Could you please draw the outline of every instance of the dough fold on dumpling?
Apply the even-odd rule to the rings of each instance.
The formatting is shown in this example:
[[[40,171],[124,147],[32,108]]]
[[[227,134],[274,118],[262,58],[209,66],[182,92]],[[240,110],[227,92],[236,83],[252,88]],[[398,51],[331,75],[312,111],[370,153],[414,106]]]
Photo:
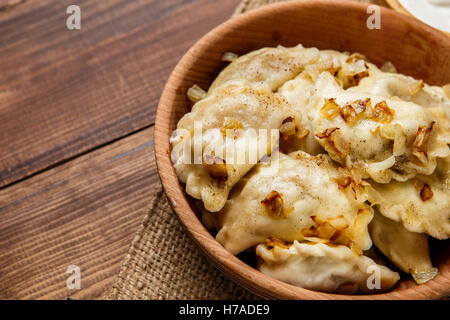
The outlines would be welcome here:
[[[295,47],[287,48],[282,46],[274,47],[268,47],[253,51],[238,58],[225,68],[217,77],[209,88],[210,92],[228,81],[232,79],[244,79],[253,83],[258,82],[265,83],[272,91],[276,91],[284,82],[295,77],[299,73],[308,65],[319,59],[319,50],[315,48],[304,48],[301,44]]]
[[[231,188],[263,157],[270,154],[276,146],[278,139],[278,131],[286,118],[301,121],[301,114],[290,106],[282,96],[272,92],[264,85],[252,84],[242,80],[231,81],[209,94],[194,105],[191,112],[182,117],[171,139],[172,147],[172,159],[179,179],[186,184],[186,192],[193,197],[202,200],[206,209],[212,212],[217,212],[224,206]]]
[[[267,244],[258,245],[256,252],[260,259],[259,270],[265,274],[282,281],[307,289],[328,292],[336,292],[349,294],[360,293],[374,293],[392,288],[399,279],[399,274],[390,270],[386,267],[378,264],[368,257],[354,254],[348,247],[340,245],[336,246],[319,243],[302,243],[296,241],[288,247],[275,246],[270,249]]]
[[[391,261],[404,272],[410,273],[418,284],[422,284],[437,276],[438,270],[432,266],[429,251],[428,239],[427,234],[411,232],[405,229],[401,223],[391,220],[376,212],[369,226],[369,231],[374,245]]]
[[[368,192],[370,194],[369,199],[373,204],[377,206],[381,214],[392,220],[402,223],[405,228],[411,232],[426,233],[435,238],[443,240],[450,238],[450,157],[443,159],[439,159],[436,171],[430,176],[419,175],[414,179],[404,182],[399,182],[393,181],[388,184],[378,184],[372,182]]]
[[[216,239],[233,254],[237,254],[246,249],[255,246],[271,236],[289,242],[311,237],[324,239],[329,242],[347,245],[357,252],[370,248],[371,242],[367,228],[374,212],[366,203],[365,186],[352,180],[348,171],[341,168],[337,168],[326,155],[312,156],[300,151],[287,156],[279,153],[279,161],[272,161],[269,166],[260,164],[245,177],[245,181],[234,189],[225,206],[218,216],[218,232]]]

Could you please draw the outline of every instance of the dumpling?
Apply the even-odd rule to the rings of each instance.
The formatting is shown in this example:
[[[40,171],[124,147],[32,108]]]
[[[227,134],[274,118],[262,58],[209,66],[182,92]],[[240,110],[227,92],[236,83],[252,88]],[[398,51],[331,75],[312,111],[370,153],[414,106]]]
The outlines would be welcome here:
[[[367,249],[372,245],[367,228],[373,214],[372,208],[366,204],[364,185],[352,180],[348,171],[336,167],[326,155],[311,156],[303,152],[297,152],[287,155],[279,154],[279,161],[271,161],[270,165],[259,164],[245,178],[241,185],[235,188],[225,206],[218,216],[218,233],[216,238],[230,253],[237,254],[246,249],[257,245],[271,236],[286,241],[302,240],[306,238],[322,239],[329,242],[347,245],[357,252]]]
[[[409,273],[413,276],[414,280],[419,284],[425,283],[433,278],[437,275],[438,270],[432,266],[429,253],[428,236],[422,233],[411,232],[405,229],[402,224],[389,219],[376,212],[375,215],[369,226],[369,231],[374,245],[391,261],[404,272]]]
[[[263,156],[270,156],[272,149],[276,146],[279,136],[279,130],[287,120],[292,126],[291,131],[295,134],[297,130],[296,121],[301,121],[301,114],[290,106],[283,97],[270,91],[263,85],[251,84],[243,80],[231,81],[209,94],[194,105],[191,112],[182,117],[171,139],[172,147],[172,159],[179,179],[186,184],[186,192],[193,197],[202,200],[206,209],[212,212],[218,212],[224,205],[231,189]]]
[[[295,240],[292,245],[286,246],[275,245],[271,248],[266,244],[257,245],[256,252],[261,261],[258,268],[263,273],[279,280],[307,289],[328,292],[334,292],[350,294],[361,293],[374,293],[392,288],[400,278],[398,273],[392,271],[386,267],[375,263],[372,259],[365,256],[356,254],[346,246],[336,246],[319,243],[301,243]]]
[[[390,99],[399,99],[417,104],[425,108],[432,115],[434,120],[438,123],[436,130],[439,130],[435,133],[436,139],[442,140],[437,143],[441,145],[450,144],[450,99],[447,95],[443,87],[433,86],[426,85],[422,80],[417,80],[409,76],[384,72],[382,72],[374,67],[371,70],[371,76],[363,79],[358,85],[349,89],[349,91],[375,95]]]
[[[322,72],[314,83],[314,87],[307,90],[314,93],[305,101],[305,97],[299,98],[303,90],[287,93],[289,82],[280,89],[280,94],[284,95],[288,101],[304,113],[303,122],[309,121],[311,130],[317,142],[321,144],[333,160],[350,168],[358,169],[364,178],[369,177],[380,183],[387,183],[393,179],[404,182],[418,174],[431,175],[435,169],[437,158],[442,158],[449,155],[446,130],[441,128],[445,124],[436,121],[431,111],[415,103],[356,92],[350,90],[344,90],[338,80],[328,72]],[[306,101],[304,105],[298,104]]]
[[[414,179],[404,182],[397,182],[393,181],[388,184],[383,184],[371,183],[371,188],[373,188],[373,192],[369,191],[369,200],[378,207],[381,214],[392,220],[402,223],[405,228],[411,232],[426,233],[435,238],[443,240],[450,238],[450,157],[438,160],[438,165],[435,173],[430,176],[419,175]]]
[[[289,48],[281,46],[264,48],[253,51],[240,57],[235,60],[220,73],[210,87],[209,92],[214,90],[228,81],[232,79],[244,79],[253,83],[258,82],[265,83],[272,91],[276,91],[284,82],[293,78],[305,68],[305,67],[319,58],[319,50],[315,48],[304,48],[301,44],[295,47]]]
[[[445,92],[444,88],[436,86],[431,86],[426,84],[421,80],[417,80],[412,77],[401,74],[383,72],[374,66],[370,70],[370,77],[363,78],[358,85],[349,89],[350,91],[376,95],[389,99],[397,97],[402,100],[413,102],[427,108],[439,106],[443,109],[450,109],[450,101]]]

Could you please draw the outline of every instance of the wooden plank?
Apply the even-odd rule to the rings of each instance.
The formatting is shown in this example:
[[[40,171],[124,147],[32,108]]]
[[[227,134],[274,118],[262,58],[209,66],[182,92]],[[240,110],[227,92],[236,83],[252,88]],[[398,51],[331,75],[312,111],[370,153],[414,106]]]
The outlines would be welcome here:
[[[112,284],[113,278],[117,273],[138,227],[159,184],[154,158],[153,143],[153,127],[137,133],[4,189],[0,191],[0,299],[64,299],[68,296],[79,299],[88,299],[99,298]],[[66,281],[69,276],[66,272],[69,265],[78,265],[81,269],[81,290],[71,291],[66,288]]]
[[[77,1],[81,9],[81,30],[68,30],[66,26],[66,8],[73,2],[56,0],[24,1],[0,13],[0,187],[4,186],[93,148],[152,124],[154,119],[157,102],[168,75],[184,52],[202,35],[229,17],[239,0],[222,1],[208,0],[117,0],[99,1],[91,0]]]

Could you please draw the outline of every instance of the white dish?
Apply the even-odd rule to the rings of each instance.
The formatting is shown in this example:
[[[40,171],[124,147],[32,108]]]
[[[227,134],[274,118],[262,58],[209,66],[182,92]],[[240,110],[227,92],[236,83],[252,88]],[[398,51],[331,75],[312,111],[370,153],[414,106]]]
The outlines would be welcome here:
[[[410,13],[417,18],[435,28],[439,29],[448,33],[450,33],[450,0],[398,0],[401,5]]]

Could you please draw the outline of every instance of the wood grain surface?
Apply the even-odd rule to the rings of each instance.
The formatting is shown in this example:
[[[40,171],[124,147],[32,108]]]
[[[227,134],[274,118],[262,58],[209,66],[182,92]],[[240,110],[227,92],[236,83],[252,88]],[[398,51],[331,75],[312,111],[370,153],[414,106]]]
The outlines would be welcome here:
[[[0,191],[0,298],[22,298],[31,299],[40,298],[61,299],[67,296],[86,299],[98,297],[105,291],[107,285],[111,285],[112,277],[116,274],[152,196],[160,183],[155,169],[153,145],[153,127],[140,132],[85,155]],[[67,269],[68,265],[76,265],[81,268],[82,284],[78,293],[66,289]]]
[[[188,1],[184,0],[118,0],[96,1],[92,0],[76,1],[81,9],[81,30],[68,30],[66,26],[66,8],[73,2],[65,0],[29,0],[19,3],[13,1],[9,8],[0,12],[0,177],[0,187],[18,180],[149,125],[153,124],[157,102],[164,84],[172,68],[185,51],[201,36],[230,16],[238,0],[225,1],[203,0]]]
[[[110,287],[154,192],[159,185],[153,151],[153,125],[157,103],[163,86],[177,61],[192,44],[211,29],[230,17],[239,0],[216,1],[212,0],[81,0],[76,2],[81,8],[81,30],[66,29],[66,7],[74,2],[66,0],[0,0],[0,299],[64,299],[68,296],[83,299],[100,298]],[[67,268],[71,263],[81,267],[81,290],[71,292],[66,288]]]
[[[367,14],[367,5],[349,1],[317,0],[315,1],[294,1],[266,7],[226,22],[196,43],[177,65],[170,77],[161,97],[157,112],[155,128],[155,148],[158,169],[166,193],[186,231],[216,266],[241,285],[264,297],[282,299],[437,299],[450,294],[450,241],[441,241],[438,246],[431,246],[433,263],[439,270],[439,275],[425,284],[418,286],[409,278],[402,278],[395,288],[385,293],[378,294],[354,295],[329,294],[296,287],[267,276],[251,267],[234,256],[217,242],[205,228],[197,216],[179,181],[170,159],[170,137],[179,120],[189,109],[185,96],[187,88],[196,83],[207,89],[223,65],[219,59],[223,53],[229,51],[241,54],[256,49],[279,44],[290,46],[300,43],[307,47],[313,47],[363,53],[371,61],[380,65],[387,61],[392,62],[400,72],[410,75],[429,83],[443,85],[450,82],[450,37],[423,24],[412,18],[389,9],[381,8],[382,29],[369,30],[366,26]],[[335,26],[345,26],[344,30]]]

